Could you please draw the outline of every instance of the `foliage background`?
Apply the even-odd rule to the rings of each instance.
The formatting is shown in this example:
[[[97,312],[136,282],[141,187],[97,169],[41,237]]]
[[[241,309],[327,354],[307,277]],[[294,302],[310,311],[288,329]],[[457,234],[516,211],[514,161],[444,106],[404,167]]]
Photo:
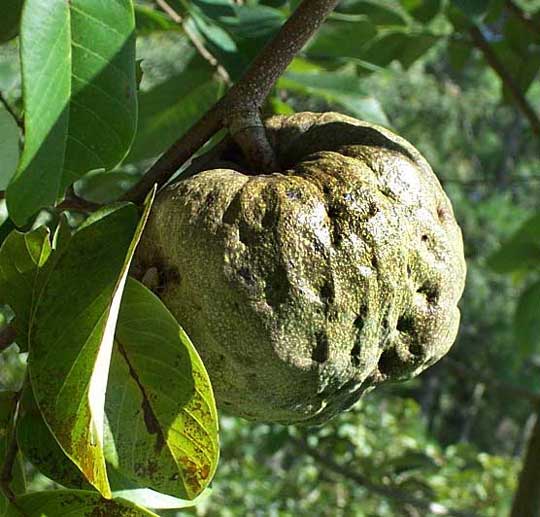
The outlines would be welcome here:
[[[507,9],[507,2],[418,2],[411,0],[377,2],[348,0],[283,76],[266,107],[267,113],[333,109],[388,126],[415,144],[433,166],[451,200],[464,234],[468,273],[466,292],[461,302],[462,322],[457,342],[448,357],[417,379],[400,385],[387,386],[365,396],[362,402],[324,427],[304,429],[248,423],[225,414],[221,416],[222,457],[210,497],[193,509],[163,515],[284,516],[366,516],[431,515],[403,497],[485,516],[508,515],[525,446],[535,415],[534,406],[517,391],[540,392],[540,329],[537,322],[539,296],[534,289],[540,263],[514,255],[515,246],[502,247],[522,225],[540,210],[540,141],[480,50],[473,44],[468,31],[471,23],[478,25],[533,107],[540,107],[540,36],[526,30]],[[92,172],[75,184],[75,192],[89,201],[110,202],[135,184],[142,171],[225,92],[227,80],[191,44],[194,36],[218,59],[233,82],[266,39],[278,29],[291,5],[281,0],[234,2],[226,0],[170,1],[184,19],[180,25],[171,20],[152,2],[139,2],[137,53],[141,68],[139,133],[126,161],[112,172]],[[17,39],[0,46],[0,91],[18,113],[22,111]],[[20,384],[25,361],[14,346],[0,355],[0,390]],[[540,21],[539,1],[515,2],[530,19]],[[50,482],[27,465],[32,489],[41,489]],[[33,224],[56,224],[58,213],[44,210]],[[77,226],[80,216],[72,212],[69,222]],[[6,322],[11,317],[7,308],[2,315]],[[343,467],[332,470],[332,461]],[[363,479],[352,479],[351,471]]]

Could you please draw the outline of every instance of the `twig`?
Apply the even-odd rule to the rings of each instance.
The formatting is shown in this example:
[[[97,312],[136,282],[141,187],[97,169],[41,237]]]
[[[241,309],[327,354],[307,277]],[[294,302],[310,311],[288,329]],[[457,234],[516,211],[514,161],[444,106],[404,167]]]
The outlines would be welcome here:
[[[536,409],[536,419],[530,434],[523,460],[523,466],[519,477],[518,486],[514,496],[510,517],[538,517],[540,514],[540,479],[538,475],[540,467],[540,405]]]
[[[319,28],[325,19],[335,7],[339,0],[304,0],[282,27],[278,33],[253,61],[238,83],[175,143],[161,157],[149,170],[138,184],[121,199],[140,203],[155,183],[160,187],[207,141],[220,129],[227,124],[233,113],[239,110],[257,112],[263,104],[278,78],[285,70],[297,53]]]
[[[529,15],[523,11],[520,7],[511,0],[506,0],[505,4],[507,9],[519,19],[527,29],[537,36],[540,36],[540,25],[537,26]]]
[[[538,115],[531,106],[517,83],[496,54],[489,43],[484,36],[480,29],[476,26],[472,26],[469,30],[471,38],[476,47],[481,51],[489,65],[493,68],[514,99],[516,104],[528,120],[532,130],[540,138],[540,119]]]
[[[224,82],[226,85],[231,86],[231,79],[226,69],[221,65],[213,54],[207,49],[199,38],[188,26],[180,15],[164,0],[156,0],[156,4],[176,23],[181,25],[186,34],[197,51],[216,71],[219,76]]]
[[[14,343],[16,338],[17,332],[15,328],[10,324],[6,325],[0,332],[0,352],[6,349]]]
[[[92,212],[97,210],[102,207],[102,205],[85,200],[73,194],[71,196],[65,199],[55,207],[58,210],[71,210],[85,212]],[[5,199],[6,196],[4,191],[0,191],[0,200]]]
[[[476,514],[469,512],[456,510],[448,508],[441,504],[432,502],[413,496],[402,490],[374,483],[366,477],[344,465],[337,463],[331,457],[312,447],[303,439],[292,439],[300,449],[329,470],[348,479],[358,485],[363,487],[369,491],[402,504],[410,505],[423,511],[438,515],[460,517],[476,517]]]
[[[446,357],[441,363],[441,366],[446,365],[456,374],[463,378],[472,378],[494,388],[503,393],[527,400],[534,405],[540,405],[540,393],[503,381],[495,379],[491,376],[483,374],[475,369],[469,367],[450,357]]]
[[[24,131],[24,124],[23,122],[7,101],[1,91],[0,92],[0,102],[4,107],[8,113],[12,116],[16,123],[19,128],[23,131]]]

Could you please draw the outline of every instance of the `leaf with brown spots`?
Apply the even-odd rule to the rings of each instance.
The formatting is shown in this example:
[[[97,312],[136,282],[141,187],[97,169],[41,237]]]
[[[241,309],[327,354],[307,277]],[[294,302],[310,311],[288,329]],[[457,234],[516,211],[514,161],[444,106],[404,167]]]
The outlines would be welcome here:
[[[103,451],[104,409],[108,374],[113,345],[115,327],[129,265],[146,220],[151,202],[149,198],[145,212],[139,221],[138,209],[132,204],[115,205],[93,214],[71,237],[63,236],[62,241],[52,252],[45,266],[39,286],[34,294],[33,303],[35,307],[29,327],[29,354],[28,363],[31,383],[38,406],[48,427],[64,452],[78,468],[89,482],[107,498],[111,495]]]
[[[28,494],[17,498],[16,503],[9,506],[4,517],[52,517],[158,517],[156,514],[131,502],[119,498],[112,500],[103,499],[98,493],[94,492],[78,490],[55,490]]]
[[[115,352],[112,361],[106,407],[108,425],[106,455],[109,466],[109,474],[113,490],[132,488],[134,483],[141,488],[147,488],[178,498],[193,499],[208,486],[216,470],[219,454],[217,413],[211,384],[203,364],[188,337],[159,299],[139,282],[129,279],[126,285],[117,327]]]

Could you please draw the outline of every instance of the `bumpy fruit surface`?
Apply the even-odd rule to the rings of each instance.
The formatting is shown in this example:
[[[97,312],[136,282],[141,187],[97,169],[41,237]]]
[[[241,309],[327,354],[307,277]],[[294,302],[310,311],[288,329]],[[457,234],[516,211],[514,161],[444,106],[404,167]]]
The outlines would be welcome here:
[[[411,144],[387,130],[337,113],[302,113],[287,117],[272,117],[265,124],[283,171],[267,175],[247,170],[232,148],[221,157],[228,160],[166,188],[159,194],[138,253],[139,266],[160,271],[162,283],[157,292],[190,336],[206,363],[220,408],[249,419],[285,423],[319,424],[355,403],[364,391],[380,383],[412,377],[444,356],[455,339],[459,320],[458,302],[464,286],[465,271],[462,238],[449,201],[427,162]]]

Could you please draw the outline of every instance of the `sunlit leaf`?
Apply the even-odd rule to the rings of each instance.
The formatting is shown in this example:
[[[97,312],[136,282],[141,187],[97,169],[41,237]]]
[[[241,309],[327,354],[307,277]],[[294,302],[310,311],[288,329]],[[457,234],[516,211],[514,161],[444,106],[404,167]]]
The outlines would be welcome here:
[[[129,488],[146,487],[176,497],[192,499],[201,493],[210,482],[216,470],[219,452],[217,414],[211,385],[203,364],[189,339],[159,299],[140,283],[129,278],[125,291],[117,327],[115,354],[112,361],[106,410],[110,436],[106,453],[112,487],[116,490]]]
[[[2,107],[0,107],[0,155],[1,159],[0,166],[0,190],[5,190],[10,180],[16,169],[19,158],[19,130],[15,121],[11,115]]]
[[[131,0],[108,1],[104,0],[26,0],[21,25],[21,45],[23,88],[25,108],[25,145],[18,169],[7,190],[8,208],[12,219],[19,225],[24,224],[39,208],[50,205],[63,198],[65,187],[92,169],[111,169],[124,157],[130,146],[136,129],[136,96],[134,18]]]
[[[103,451],[104,407],[108,373],[118,312],[129,265],[148,213],[148,206],[138,225],[138,211],[134,205],[126,204],[101,210],[89,218],[68,241],[58,244],[47,264],[46,280],[35,298],[35,309],[30,327],[29,342],[29,372],[36,400],[47,424],[64,451],[78,467],[90,483],[106,496],[110,496]]]

